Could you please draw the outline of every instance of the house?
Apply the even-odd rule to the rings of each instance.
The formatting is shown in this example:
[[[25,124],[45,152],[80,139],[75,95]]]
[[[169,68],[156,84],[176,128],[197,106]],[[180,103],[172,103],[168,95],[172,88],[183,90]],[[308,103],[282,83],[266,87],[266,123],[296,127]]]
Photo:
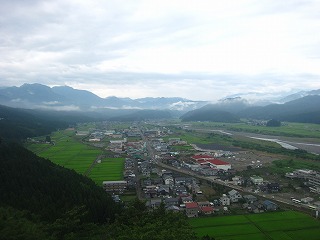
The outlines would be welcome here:
[[[167,207],[172,206],[178,205],[179,203],[179,199],[177,198],[165,198],[164,203],[165,201],[165,204]]]
[[[147,206],[154,209],[160,206],[162,202],[162,200],[160,199],[150,199],[146,204]]]
[[[175,184],[178,185],[185,185],[186,183],[186,178],[184,177],[176,177],[175,180]]]
[[[201,206],[203,207],[199,207],[201,213],[208,215],[212,214],[213,212],[214,214],[214,208],[210,206]]]
[[[277,203],[276,205],[275,203],[268,200],[266,200],[263,202],[263,206],[265,210],[270,211],[274,211],[278,209]]]
[[[152,179],[153,184],[157,185],[158,184],[162,184],[163,183],[162,178],[156,178]]]
[[[220,196],[220,199],[221,205],[225,206],[229,206],[230,204],[230,198],[226,196],[228,195],[224,194],[223,194],[221,198]]]
[[[244,206],[246,205],[249,212],[255,213],[259,213],[264,212],[264,206],[257,201],[256,201],[253,203],[247,204],[249,203],[244,204]]]
[[[174,212],[180,212],[181,211],[180,208],[174,205],[173,205],[166,207],[166,210]]]
[[[103,187],[105,191],[110,192],[122,192],[126,189],[127,185],[127,181],[103,181]]]
[[[240,176],[236,176],[232,177],[232,184],[237,185],[242,185],[244,182],[243,178]]]
[[[263,178],[259,176],[254,176],[256,175],[252,176],[251,175],[250,180],[251,180],[253,184],[258,185],[262,184],[263,182]]]
[[[246,202],[246,203],[251,204],[257,201],[258,200],[257,197],[256,197],[252,195],[244,195],[243,197]]]
[[[209,201],[204,201],[202,202],[197,202],[198,206],[201,207],[207,207],[211,206]]]
[[[271,193],[275,192],[279,192],[281,190],[280,187],[279,183],[268,183],[267,186],[267,190],[270,194],[271,191]]]
[[[187,193],[187,190],[185,186],[181,185],[174,185],[172,189],[174,194],[176,195],[185,194]]]
[[[188,217],[198,217],[198,204],[195,202],[187,202],[189,203],[185,203],[186,211],[187,218]]]
[[[165,184],[168,185],[173,185],[174,184],[174,180],[172,176],[170,175],[164,175],[163,178]]]
[[[237,191],[234,189],[232,189],[232,190],[228,192],[228,196],[229,196],[231,202],[234,203],[239,201],[239,199],[242,199],[242,195]]]
[[[183,196],[185,197],[181,197],[181,201],[184,203],[188,203],[193,202],[193,200],[191,196]]]
[[[153,189],[146,189],[144,193],[145,194],[145,198],[154,198],[158,196],[158,194],[157,190]]]
[[[158,194],[164,196],[169,195],[170,191],[169,186],[167,185],[160,185],[157,190]]]
[[[259,184],[259,187],[260,191],[265,192],[271,193],[278,192],[281,190],[279,183],[266,183],[264,184]]]
[[[151,179],[147,179],[143,180],[143,186],[150,186],[152,183]]]

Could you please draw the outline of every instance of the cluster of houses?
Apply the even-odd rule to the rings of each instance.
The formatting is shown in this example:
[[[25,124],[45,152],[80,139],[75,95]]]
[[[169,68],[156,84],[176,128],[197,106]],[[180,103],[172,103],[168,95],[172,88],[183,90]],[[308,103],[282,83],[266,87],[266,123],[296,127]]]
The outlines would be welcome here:
[[[134,190],[136,188],[137,180],[135,173],[135,160],[128,158],[126,158],[124,166],[124,180],[127,181],[127,189],[132,190],[130,189]]]
[[[315,193],[320,194],[320,173],[316,171],[307,169],[299,169],[285,175],[285,176],[292,179],[295,178],[306,180],[309,187],[310,191],[311,192]]]
[[[278,205],[268,200],[262,202],[252,195],[246,195],[242,196],[237,190],[233,189],[227,193],[216,199],[212,202],[206,201],[195,201],[197,197],[203,195],[197,180],[195,178],[189,177],[175,176],[172,172],[163,170],[160,173],[158,169],[158,178],[147,178],[141,181],[144,197],[148,200],[146,205],[152,209],[159,207],[163,203],[168,210],[177,211],[184,211],[188,217],[196,217],[200,215],[205,215],[212,214],[222,209],[227,212],[229,206],[233,204],[241,204],[242,208],[246,209],[250,212],[256,213],[266,211],[273,211],[278,209]],[[148,164],[143,164],[145,168]]]
[[[212,202],[206,201],[195,201],[194,199],[196,195],[189,193],[188,189],[191,185],[189,182],[189,185],[185,185],[183,184],[178,186],[189,186],[176,191],[174,187],[159,184],[156,186],[148,185],[144,187],[145,192],[150,193],[151,190],[154,195],[148,195],[150,198],[147,202],[147,206],[153,209],[158,207],[162,204],[164,204],[167,210],[176,211],[182,211],[189,217],[197,217],[200,215],[210,215],[218,212],[222,210],[227,212],[229,206],[235,204],[240,204],[243,208],[250,212],[255,213],[260,213],[266,211],[274,211],[279,209],[278,205],[271,201],[267,200],[263,201],[259,201],[258,198],[252,195],[246,195],[242,196],[237,190],[233,189],[228,192]],[[202,194],[200,190],[198,190],[198,194]],[[190,179],[190,183],[191,181],[195,181],[194,179]],[[181,179],[181,176],[176,179]]]

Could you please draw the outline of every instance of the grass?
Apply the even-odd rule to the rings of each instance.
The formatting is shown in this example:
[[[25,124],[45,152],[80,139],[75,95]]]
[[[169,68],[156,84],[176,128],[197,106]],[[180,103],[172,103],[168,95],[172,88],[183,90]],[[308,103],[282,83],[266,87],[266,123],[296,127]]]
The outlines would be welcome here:
[[[82,174],[86,173],[97,157],[102,154],[102,150],[87,145],[81,142],[78,137],[76,137],[74,131],[62,131],[54,132],[51,136],[51,140],[55,143],[54,145],[42,143],[32,144],[27,145],[27,148],[35,153],[39,156],[46,158],[57,164],[76,171]],[[101,185],[102,181],[117,180],[123,180],[123,171],[125,158],[104,158],[100,164],[95,164],[88,176],[90,178],[98,184],[96,185]],[[86,127],[93,127],[89,123]],[[38,139],[43,139],[46,137],[42,137]]]
[[[298,123],[285,122],[282,127],[277,127],[255,126],[249,125],[244,122],[240,123],[227,123],[205,122],[199,123],[191,123],[193,127],[206,128],[227,129],[225,130],[239,131],[257,133],[271,135],[286,136],[297,137],[301,137],[320,138],[320,124]]]
[[[27,148],[35,153],[39,156],[46,158],[57,164],[65,167],[71,169],[73,169],[79,173],[84,174],[94,161],[102,152],[102,151],[93,147],[84,144],[78,141],[74,137],[74,131],[60,131],[52,133],[51,140],[56,143],[54,145],[48,144],[31,144],[27,145]]]
[[[180,132],[176,135],[164,138],[165,141],[168,141],[169,138],[181,138],[181,140],[185,141],[189,144],[209,144],[214,143],[223,145],[227,146],[231,146],[232,144],[232,139],[228,136],[223,135],[219,134],[209,133],[202,133],[193,131],[193,132],[182,131],[178,131]]]
[[[313,170],[320,171],[320,162],[304,160],[304,159],[299,160],[295,160],[291,159],[292,160],[277,160],[273,161],[271,166],[270,167],[272,172],[276,173],[283,174],[294,171],[294,170],[299,169],[309,169]]]
[[[189,220],[198,236],[203,236],[208,235],[220,240],[232,239],[239,240],[244,239],[248,240],[253,239],[272,239],[276,240],[279,239],[289,240],[312,239],[319,239],[320,233],[320,222],[305,214],[293,211],[288,211],[284,212],[278,212],[249,215],[227,216],[219,217],[197,218]]]
[[[105,158],[107,159],[102,159],[102,163],[96,164],[89,174],[88,178],[89,177],[95,181],[98,185],[101,185],[103,181],[111,181],[122,180],[123,178],[123,171],[125,158]]]

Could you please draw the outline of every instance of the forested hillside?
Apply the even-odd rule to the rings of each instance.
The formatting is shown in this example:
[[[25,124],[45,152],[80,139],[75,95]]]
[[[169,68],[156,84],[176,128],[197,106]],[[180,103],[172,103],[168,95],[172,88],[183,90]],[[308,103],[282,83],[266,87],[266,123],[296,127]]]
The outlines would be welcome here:
[[[0,239],[19,239],[23,240],[46,239],[115,239],[164,239],[171,240],[182,239],[193,240],[197,238],[184,215],[165,211],[164,206],[153,212],[149,212],[144,203],[137,200],[125,207],[121,204],[115,203],[107,193],[90,179],[73,171],[57,165],[46,159],[37,156],[18,143],[28,137],[48,134],[58,128],[68,127],[74,118],[74,114],[59,113],[17,109],[0,106],[0,231]],[[153,111],[145,113],[150,116],[157,114]],[[71,118],[59,117],[65,115]],[[65,121],[58,121],[61,118]]]
[[[234,114],[226,111],[218,110],[217,110],[213,108],[209,105],[206,106],[199,109],[188,112],[179,118],[181,118],[183,122],[184,121],[204,121],[223,122],[230,123],[239,122],[240,118]]]
[[[59,128],[66,128],[69,124],[65,121],[57,119],[53,119],[49,117],[41,116],[41,115],[29,110],[12,108],[0,105],[0,136],[7,139],[20,140],[30,137],[48,134],[53,131]]]
[[[18,144],[14,143],[10,143],[2,140],[0,146],[0,201],[1,211],[12,217],[19,215],[24,216],[25,220],[38,226],[41,224],[53,226],[59,223],[68,221],[73,225],[72,221],[76,221],[79,225],[96,224],[101,224],[114,220],[115,216],[120,210],[120,206],[114,203],[111,197],[106,193],[91,180],[75,172],[56,165],[45,159],[38,157]],[[71,226],[70,229],[65,229],[66,233],[72,231]],[[59,227],[66,227],[64,223]]]
[[[16,143],[11,143],[1,139],[0,146],[0,239],[19,239],[23,240],[30,239],[50,239],[54,240],[59,239],[135,239],[147,240],[152,239],[162,239],[173,240],[180,239],[193,240],[197,238],[184,215],[165,211],[164,206],[153,212],[149,212],[144,203],[137,200],[125,208],[113,202],[112,198],[102,188],[97,186],[93,181],[75,172],[56,165],[48,160],[39,157]]]

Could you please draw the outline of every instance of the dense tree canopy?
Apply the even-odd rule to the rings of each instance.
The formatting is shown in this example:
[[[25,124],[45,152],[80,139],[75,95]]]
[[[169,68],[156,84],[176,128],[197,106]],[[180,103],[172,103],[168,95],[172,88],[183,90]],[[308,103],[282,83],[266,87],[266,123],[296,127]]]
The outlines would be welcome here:
[[[76,206],[84,206],[87,212],[86,216],[82,217],[84,221],[90,221],[98,223],[103,223],[115,218],[115,214],[118,210],[118,206],[113,202],[112,198],[99,187],[91,180],[77,173],[54,164],[48,160],[39,157],[17,144],[3,141],[0,145],[0,204],[10,206],[22,210],[27,210],[38,215],[44,220],[49,221],[53,221],[72,209]]]
[[[271,127],[280,127],[281,126],[281,122],[280,121],[275,119],[272,119],[268,121],[267,122],[266,126]]]

